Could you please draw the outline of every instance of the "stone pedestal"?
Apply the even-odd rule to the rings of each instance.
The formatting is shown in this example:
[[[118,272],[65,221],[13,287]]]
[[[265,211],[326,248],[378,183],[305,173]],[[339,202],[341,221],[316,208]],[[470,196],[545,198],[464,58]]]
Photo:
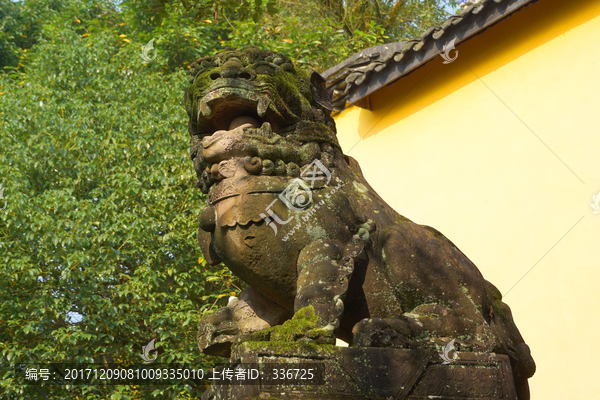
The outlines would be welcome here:
[[[299,380],[285,384],[273,384],[273,380],[260,379],[251,384],[238,383],[213,385],[203,396],[202,400],[264,399],[305,400],[360,400],[373,399],[390,400],[409,399],[414,400],[449,399],[500,399],[517,400],[509,359],[506,355],[457,352],[458,357],[449,364],[445,364],[437,352],[433,350],[341,347],[298,343],[268,342],[248,342],[237,347],[231,356],[229,368],[260,364],[263,372],[275,367],[285,370],[310,366],[315,369],[318,384],[302,385]]]

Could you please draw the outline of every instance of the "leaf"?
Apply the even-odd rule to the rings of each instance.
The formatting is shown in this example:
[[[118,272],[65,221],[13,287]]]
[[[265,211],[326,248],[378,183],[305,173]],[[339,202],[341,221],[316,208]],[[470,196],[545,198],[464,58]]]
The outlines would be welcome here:
[[[277,4],[275,0],[269,0],[267,3],[267,12],[271,15],[273,15],[277,13],[278,11],[276,4]]]

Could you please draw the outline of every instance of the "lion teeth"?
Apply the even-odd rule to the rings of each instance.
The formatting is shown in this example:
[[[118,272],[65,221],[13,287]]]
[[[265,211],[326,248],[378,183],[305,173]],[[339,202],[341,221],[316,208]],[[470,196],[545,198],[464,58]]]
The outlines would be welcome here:
[[[262,118],[265,114],[270,104],[270,100],[266,97],[261,97],[258,102],[257,105],[257,112],[258,116]]]
[[[272,136],[272,128],[270,123],[268,122],[264,122],[259,131],[262,135],[268,137]]]
[[[202,113],[202,115],[206,118],[207,118],[211,115],[212,111],[212,110],[208,104],[204,101],[201,101],[199,109],[199,114]]]

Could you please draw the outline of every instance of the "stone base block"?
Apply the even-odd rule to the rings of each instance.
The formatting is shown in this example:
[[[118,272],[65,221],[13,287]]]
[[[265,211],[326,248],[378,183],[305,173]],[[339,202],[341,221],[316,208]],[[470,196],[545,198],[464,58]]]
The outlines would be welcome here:
[[[398,400],[402,399],[419,400],[442,399],[517,400],[509,359],[506,355],[457,352],[457,358],[448,364],[444,364],[438,353],[433,350],[417,349],[360,348],[294,343],[264,342],[249,342],[238,346],[231,356],[229,368],[259,364],[266,371],[278,366],[284,370],[309,364],[315,369],[320,381],[312,385],[300,384],[297,380],[289,384],[273,384],[273,380],[259,380],[251,385],[238,383],[213,385],[203,396],[203,400],[261,399],[308,400]]]

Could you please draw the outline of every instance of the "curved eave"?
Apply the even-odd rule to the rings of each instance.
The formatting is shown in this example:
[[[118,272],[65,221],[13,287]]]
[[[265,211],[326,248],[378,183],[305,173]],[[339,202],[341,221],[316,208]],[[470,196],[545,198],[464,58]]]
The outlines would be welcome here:
[[[455,46],[482,32],[522,8],[539,0],[484,0],[481,4],[469,6],[460,16],[451,16],[440,26],[432,27],[422,34],[420,38],[407,41],[387,44],[376,46],[363,50],[321,74],[327,79],[327,88],[332,98],[334,108],[334,112],[342,112],[348,104],[366,107],[368,96],[374,92],[406,75],[425,64],[442,53],[444,45],[453,39]]]

